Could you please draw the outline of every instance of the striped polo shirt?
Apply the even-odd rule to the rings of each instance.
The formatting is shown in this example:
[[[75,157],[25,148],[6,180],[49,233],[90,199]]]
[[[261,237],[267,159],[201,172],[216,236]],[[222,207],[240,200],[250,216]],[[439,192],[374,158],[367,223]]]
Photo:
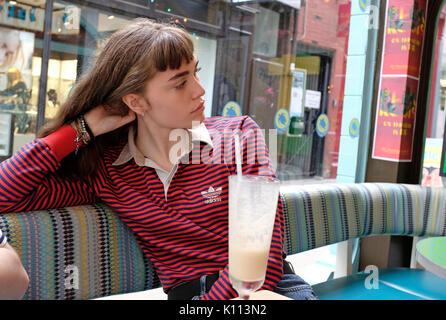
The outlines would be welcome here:
[[[167,171],[159,166],[158,164],[151,159],[144,156],[142,152],[138,149],[135,143],[135,130],[133,126],[129,127],[128,137],[128,141],[121,152],[118,158],[114,161],[113,165],[121,165],[129,161],[133,158],[136,164],[140,166],[145,166],[154,168],[161,182],[163,183],[165,196],[167,200],[167,193],[172,179],[178,167],[178,163],[181,159],[192,151],[194,143],[204,142],[213,148],[212,140],[204,123],[202,123],[198,126],[191,129],[180,129],[176,130],[176,134],[171,136],[172,141],[177,141],[175,150],[173,150],[178,152],[173,152],[171,161],[174,165],[170,171]]]
[[[127,135],[114,145],[106,149],[99,163],[99,171],[96,177],[87,177],[82,181],[71,181],[64,179],[57,174],[62,159],[76,149],[76,134],[72,126],[65,126],[44,138],[34,140],[23,147],[11,158],[0,163],[0,212],[15,212],[72,206],[102,201],[114,209],[120,217],[132,230],[145,255],[149,258],[155,267],[165,292],[177,284],[222,270],[219,278],[203,299],[229,299],[238,296],[230,283],[228,269],[228,176],[236,173],[234,142],[234,133],[239,132],[242,149],[242,169],[244,174],[275,176],[261,130],[251,118],[244,116],[231,118],[217,117],[205,119],[204,123],[212,140],[212,146],[202,141],[194,143],[191,151],[180,159],[166,194],[162,181],[153,167],[137,165],[134,158],[119,165],[113,165],[129,141]],[[267,268],[267,272],[263,289],[273,290],[282,277],[284,224],[282,204],[279,198]]]

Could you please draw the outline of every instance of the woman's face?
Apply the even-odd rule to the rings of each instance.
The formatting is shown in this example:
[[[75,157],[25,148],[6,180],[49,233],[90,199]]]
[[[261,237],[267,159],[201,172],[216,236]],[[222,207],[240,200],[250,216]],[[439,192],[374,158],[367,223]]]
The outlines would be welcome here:
[[[149,117],[151,122],[162,128],[174,129],[179,128],[189,128],[200,123],[204,120],[204,98],[205,90],[201,85],[197,74],[198,70],[198,62],[195,57],[189,64],[184,59],[180,68],[175,70],[169,69],[163,72],[158,72],[146,85],[143,94],[143,102],[145,105],[144,118]]]

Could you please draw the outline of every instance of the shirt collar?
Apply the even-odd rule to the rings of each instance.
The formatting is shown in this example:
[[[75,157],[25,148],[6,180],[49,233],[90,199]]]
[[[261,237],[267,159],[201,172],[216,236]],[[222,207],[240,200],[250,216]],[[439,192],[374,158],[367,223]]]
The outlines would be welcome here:
[[[135,133],[134,126],[130,126],[128,133],[128,141],[126,145],[125,145],[117,159],[114,161],[112,165],[117,166],[125,163],[129,161],[134,158],[136,164],[140,166],[146,166],[151,167],[157,169],[161,169],[154,161],[149,158],[146,158],[142,153],[137,147],[135,143]],[[213,144],[209,132],[203,122],[200,125],[191,129],[178,129],[181,131],[178,131],[179,135],[185,135],[189,132],[190,134],[191,132],[192,142],[203,142],[207,144],[213,149]],[[191,150],[191,146],[187,143],[188,139],[180,139],[178,143],[184,143],[180,148],[180,150],[188,150],[187,155]],[[188,144],[187,146],[184,144]]]

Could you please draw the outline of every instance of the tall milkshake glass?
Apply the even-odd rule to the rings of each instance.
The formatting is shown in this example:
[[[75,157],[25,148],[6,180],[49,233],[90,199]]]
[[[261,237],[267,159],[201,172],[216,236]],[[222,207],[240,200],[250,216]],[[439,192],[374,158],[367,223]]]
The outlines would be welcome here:
[[[279,180],[271,177],[250,175],[235,175],[229,177],[229,267],[230,281],[239,294],[241,298],[248,299],[251,293],[259,289],[264,283],[272,235],[278,200],[280,184]]]

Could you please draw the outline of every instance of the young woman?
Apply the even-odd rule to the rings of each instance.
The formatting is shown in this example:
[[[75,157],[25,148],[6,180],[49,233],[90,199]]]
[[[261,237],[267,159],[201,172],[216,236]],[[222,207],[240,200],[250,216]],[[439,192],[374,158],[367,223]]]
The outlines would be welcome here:
[[[169,299],[229,299],[238,296],[230,283],[228,272],[228,176],[236,173],[233,132],[240,131],[243,150],[243,170],[244,174],[274,175],[260,129],[250,117],[220,118],[204,119],[204,91],[197,74],[199,69],[191,39],[184,30],[174,25],[155,23],[147,19],[137,19],[131,24],[113,34],[99,54],[90,72],[82,78],[54,121],[42,130],[39,138],[24,147],[11,158],[0,164],[0,210],[4,212],[79,205],[101,200],[112,207],[133,231],[144,252],[153,263]],[[277,291],[279,282],[284,281],[283,244],[283,211],[279,200],[264,289]],[[301,279],[285,268],[289,284],[299,287],[297,298],[315,299],[312,289]]]
[[[29,280],[28,276],[21,262],[20,258],[13,248],[8,244],[6,236],[0,228],[0,300],[11,299],[21,299],[25,293],[28,286]]]

